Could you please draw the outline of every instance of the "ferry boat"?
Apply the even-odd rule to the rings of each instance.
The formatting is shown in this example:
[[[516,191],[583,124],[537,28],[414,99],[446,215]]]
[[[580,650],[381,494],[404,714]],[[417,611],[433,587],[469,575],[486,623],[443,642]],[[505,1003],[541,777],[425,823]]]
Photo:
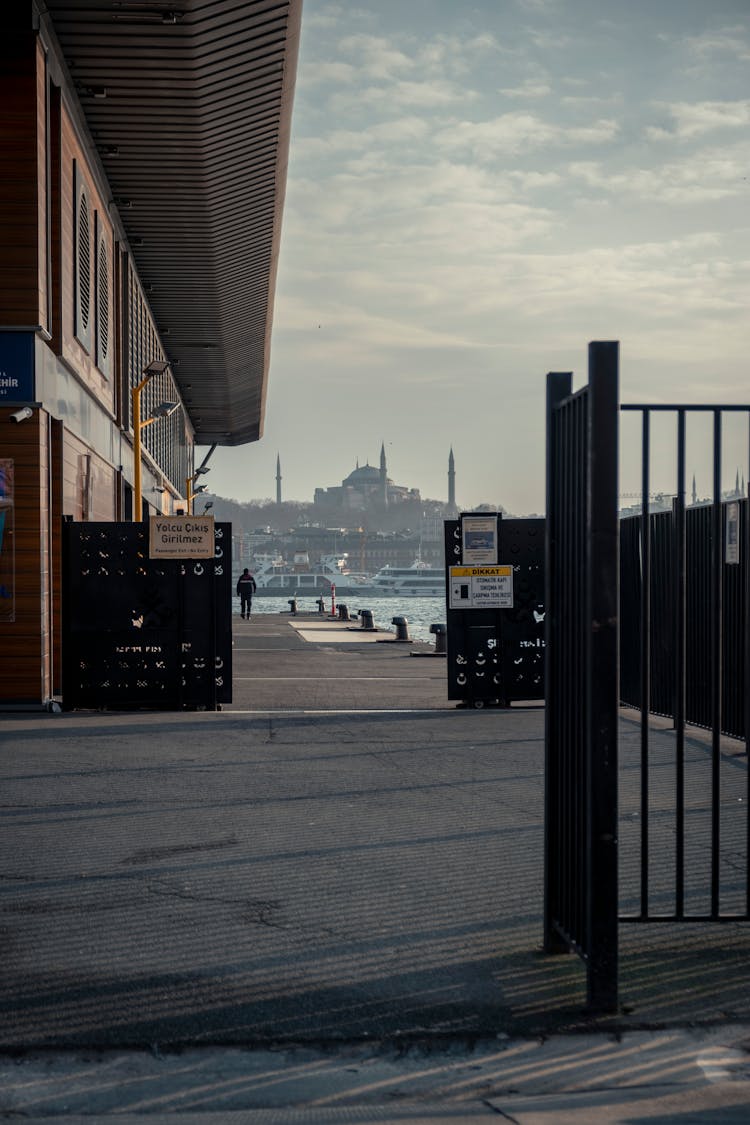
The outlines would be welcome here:
[[[373,581],[369,577],[346,570],[346,557],[323,556],[318,566],[310,569],[308,556],[296,555],[293,563],[287,563],[279,556],[255,556],[255,569],[251,568],[256,584],[255,597],[289,597],[330,595],[332,585],[336,585],[336,597],[350,596],[359,593]]]
[[[426,563],[416,562],[409,567],[394,567],[387,565],[377,572],[370,581],[367,592],[372,596],[387,597],[445,597],[445,569],[432,568]]]

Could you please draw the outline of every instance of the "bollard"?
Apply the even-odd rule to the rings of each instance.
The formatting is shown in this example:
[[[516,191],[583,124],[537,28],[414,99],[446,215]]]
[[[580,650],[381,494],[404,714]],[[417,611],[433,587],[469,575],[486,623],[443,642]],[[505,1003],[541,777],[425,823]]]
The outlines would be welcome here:
[[[290,612],[293,616],[297,614],[297,598],[292,598],[287,601],[290,607]]]
[[[392,624],[396,626],[396,641],[409,641],[410,639],[408,633],[408,619],[404,616],[394,616],[392,619]]]
[[[375,630],[373,619],[373,612],[368,609],[361,609],[359,612],[361,620],[361,628],[371,631]]]
[[[435,635],[435,650],[436,654],[447,654],[447,626],[443,623],[435,623],[430,625],[429,632]]]
[[[331,611],[330,616],[335,617],[336,615],[335,586],[333,582],[331,585]]]
[[[338,607],[338,614],[339,620],[345,621],[349,621],[350,618],[347,605],[339,602]]]

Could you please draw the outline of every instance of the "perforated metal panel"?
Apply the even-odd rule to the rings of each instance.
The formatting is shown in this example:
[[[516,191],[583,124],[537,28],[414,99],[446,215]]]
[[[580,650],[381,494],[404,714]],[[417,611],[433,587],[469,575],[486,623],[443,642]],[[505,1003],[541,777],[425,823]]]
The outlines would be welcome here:
[[[514,605],[508,609],[447,609],[448,639],[448,698],[464,700],[473,705],[503,705],[515,700],[544,699],[544,588],[544,519],[498,519],[498,562],[513,565]],[[460,520],[445,521],[445,545],[446,571],[462,563]]]
[[[136,523],[68,523],[63,523],[63,705],[65,709],[146,707],[170,709],[201,707],[212,709],[232,699],[231,584],[231,523],[215,524],[216,550],[214,559],[190,560],[151,560],[148,556],[148,525]]]

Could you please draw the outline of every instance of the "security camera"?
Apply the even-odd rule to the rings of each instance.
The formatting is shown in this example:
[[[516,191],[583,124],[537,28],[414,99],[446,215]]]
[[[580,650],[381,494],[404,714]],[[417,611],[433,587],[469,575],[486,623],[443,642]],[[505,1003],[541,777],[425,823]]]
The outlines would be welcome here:
[[[24,407],[10,415],[11,420],[17,423],[19,423],[32,417],[33,413],[32,409],[29,407]]]

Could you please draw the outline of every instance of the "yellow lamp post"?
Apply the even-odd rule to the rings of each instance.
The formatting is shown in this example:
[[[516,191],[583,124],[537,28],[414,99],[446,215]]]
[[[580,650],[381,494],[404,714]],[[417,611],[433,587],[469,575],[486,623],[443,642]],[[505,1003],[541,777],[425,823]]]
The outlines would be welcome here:
[[[207,485],[200,485],[193,488],[194,481],[201,475],[209,471],[208,468],[202,467],[195,470],[194,474],[190,477],[186,479],[186,514],[192,515],[192,504],[195,497],[199,494],[207,490]]]
[[[156,375],[163,374],[170,365],[167,361],[159,361],[153,360],[143,369],[141,381],[132,388],[132,414],[134,441],[133,445],[134,459],[133,486],[133,520],[139,522],[142,517],[141,451],[141,431],[161,417],[167,417],[178,407],[178,403],[161,403],[149,418],[141,420],[141,395],[148,382]]]

